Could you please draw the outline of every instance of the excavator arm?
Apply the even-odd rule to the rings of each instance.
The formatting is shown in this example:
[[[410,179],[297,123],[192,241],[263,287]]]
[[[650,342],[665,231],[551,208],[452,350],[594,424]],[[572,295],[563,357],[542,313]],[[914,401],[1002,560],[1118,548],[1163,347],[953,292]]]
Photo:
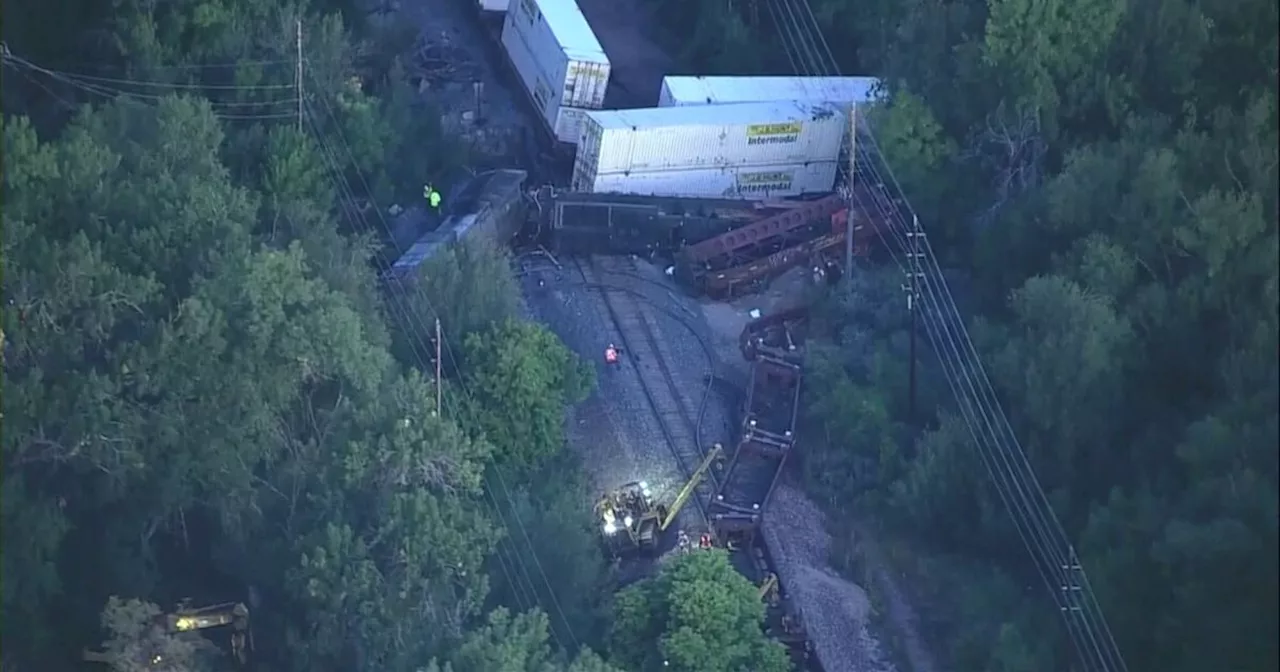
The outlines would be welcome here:
[[[761,600],[766,600],[770,597],[771,593],[778,588],[778,578],[775,573],[770,572],[766,577],[759,587],[759,596]]]
[[[723,451],[723,446],[717,442],[707,454],[702,462],[679,492],[667,511],[666,516],[659,521],[659,531],[665,531],[672,524],[680,511],[692,496],[697,486],[706,476],[715,460],[719,458]]]

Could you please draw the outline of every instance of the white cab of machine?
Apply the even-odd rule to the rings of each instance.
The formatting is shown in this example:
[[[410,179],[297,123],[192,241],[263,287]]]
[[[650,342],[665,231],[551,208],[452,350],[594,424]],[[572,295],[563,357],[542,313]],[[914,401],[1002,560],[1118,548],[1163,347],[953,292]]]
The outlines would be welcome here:
[[[626,174],[614,173],[594,176],[591,180],[573,184],[573,190],[578,192],[611,193],[692,198],[738,198],[748,200],[765,200],[832,191],[839,165],[836,161],[802,164],[717,168],[698,168],[682,170]]]
[[[576,182],[594,183],[596,176],[617,173],[630,174],[690,169],[759,166],[835,161],[839,157],[846,118],[837,105],[821,103],[771,102],[587,112],[576,154],[574,173]]]
[[[732,76],[667,76],[663,78],[659,101],[660,107],[775,101],[829,102],[860,105],[876,101],[880,94],[880,80],[873,77],[838,77]]]
[[[479,8],[481,11],[492,12],[505,12],[509,7],[509,0],[478,0]]]
[[[602,108],[610,72],[610,64],[602,48],[574,0],[511,0],[502,31],[502,43],[535,107],[559,140],[572,143],[577,141],[582,118],[582,110]]]

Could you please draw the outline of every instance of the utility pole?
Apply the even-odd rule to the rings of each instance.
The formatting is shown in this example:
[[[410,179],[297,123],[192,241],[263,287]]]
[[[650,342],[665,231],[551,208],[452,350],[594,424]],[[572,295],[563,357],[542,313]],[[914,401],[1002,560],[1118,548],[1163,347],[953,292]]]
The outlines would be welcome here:
[[[297,121],[299,134],[303,132],[303,115],[304,111],[303,100],[303,62],[302,39],[302,23],[299,18],[296,22],[296,80],[295,84],[297,99],[297,112],[298,116]]]
[[[436,418],[442,417],[442,359],[441,354],[442,350],[441,325],[439,318],[436,318],[434,323],[435,331],[435,371],[436,393]]]
[[[909,423],[914,427],[916,419],[917,385],[917,346],[918,314],[921,309],[920,302],[920,293],[924,280],[921,262],[923,256],[920,245],[923,234],[917,217],[913,214],[912,228],[907,233],[908,250],[907,257],[908,268],[907,281],[903,286],[907,296],[907,307],[910,315],[909,366],[909,398],[908,415]]]
[[[851,103],[849,111],[849,136],[850,140],[848,160],[848,193],[845,220],[845,246],[844,273],[847,286],[852,293],[852,276],[854,225],[854,213],[853,209],[856,160],[856,103]]]

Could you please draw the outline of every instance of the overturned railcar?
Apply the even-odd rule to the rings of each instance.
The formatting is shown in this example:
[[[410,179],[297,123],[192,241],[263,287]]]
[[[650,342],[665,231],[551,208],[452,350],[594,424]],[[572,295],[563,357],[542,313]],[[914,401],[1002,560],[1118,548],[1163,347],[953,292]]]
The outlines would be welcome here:
[[[801,363],[759,351],[752,366],[739,439],[711,505],[711,518],[718,535],[726,539],[743,539],[748,543],[758,530],[771,497],[778,484],[782,471],[794,443],[802,377]]]

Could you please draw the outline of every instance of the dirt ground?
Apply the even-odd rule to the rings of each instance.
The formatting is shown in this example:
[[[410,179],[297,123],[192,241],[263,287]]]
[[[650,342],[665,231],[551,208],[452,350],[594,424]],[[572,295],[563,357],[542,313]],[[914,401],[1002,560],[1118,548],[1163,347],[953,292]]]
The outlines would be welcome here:
[[[663,76],[671,73],[675,63],[656,42],[657,26],[653,14],[642,0],[578,0],[578,5],[591,26],[610,61],[611,67],[610,85],[606,95],[605,109],[639,108],[656,106]]]
[[[519,145],[537,122],[527,110],[521,90],[479,22],[467,15],[464,3],[453,0],[383,0],[392,21],[412,21],[422,32],[411,67],[424,83],[419,89],[441,106],[445,127],[469,139],[480,153],[521,161],[525,148]],[[830,570],[826,556],[828,541],[821,512],[800,492],[784,486],[777,492],[774,508],[766,518],[766,532],[772,551],[788,569],[780,571],[785,586],[806,608],[804,619],[828,672],[890,672],[894,670],[871,626],[871,610],[865,589]],[[641,476],[661,484],[678,483],[679,475],[662,450],[659,433],[626,379],[604,380],[601,390],[573,413],[569,423],[570,443],[582,453],[596,487],[607,488]],[[700,387],[705,370],[698,341],[714,352],[721,370],[745,370],[736,339],[755,308],[765,314],[796,305],[812,283],[809,274],[800,269],[782,277],[759,294],[728,303],[692,300],[680,292],[658,268],[632,285],[668,305],[677,316],[662,330],[672,346],[683,350],[676,368],[688,377],[689,390]],[[671,73],[675,62],[657,45],[654,19],[641,0],[578,0],[580,6],[614,66],[606,108],[640,107],[656,105],[662,76]],[[577,352],[590,360],[597,357],[606,328],[596,300],[568,285],[572,277],[544,266],[522,281],[534,318],[547,323]],[[935,672],[935,666],[916,631],[914,613],[897,584],[897,575],[873,553],[866,553],[877,596],[885,596],[887,617],[914,672]],[[727,409],[710,409],[703,430],[709,441],[728,441],[733,431]],[[473,83],[484,83],[479,116]],[[691,331],[675,321],[696,323]]]
[[[453,0],[382,0],[382,11],[370,17],[375,24],[408,23],[418,28],[418,39],[404,61],[411,80],[418,82],[421,95],[440,107],[442,124],[446,132],[465,138],[477,154],[487,157],[505,157],[516,163],[524,159],[524,141],[528,134],[537,130],[537,121],[527,104],[526,95],[513,74],[491,32],[500,30],[500,17],[490,17],[483,20],[474,15],[468,2]]]

